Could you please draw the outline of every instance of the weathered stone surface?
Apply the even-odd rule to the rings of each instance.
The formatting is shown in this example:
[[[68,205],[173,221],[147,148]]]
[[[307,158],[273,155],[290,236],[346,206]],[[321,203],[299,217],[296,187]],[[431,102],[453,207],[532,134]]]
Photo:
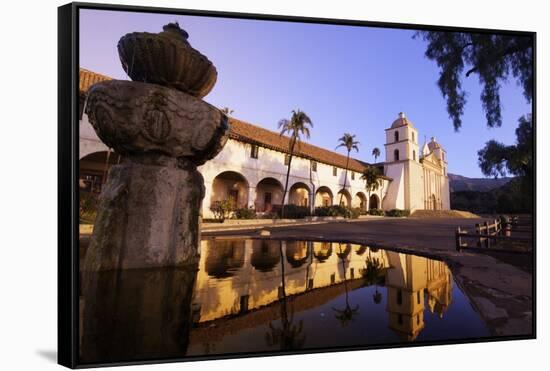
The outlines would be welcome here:
[[[197,265],[191,265],[184,269],[174,268],[128,270],[95,272],[87,274],[82,289],[83,296],[80,302],[81,320],[80,343],[80,359],[82,363],[125,361],[133,361],[185,356],[189,342],[189,333],[192,322],[192,297],[197,271]]]
[[[160,155],[146,155],[128,155],[122,163],[111,168],[108,180],[101,195],[97,218],[84,266],[85,271],[181,266],[197,262],[199,256],[198,247],[200,239],[199,222],[199,211],[204,193],[203,177],[191,163]]]
[[[122,163],[112,167],[101,195],[94,229],[83,267],[86,276],[100,271],[166,267],[180,267],[198,262],[200,237],[199,224],[200,209],[204,193],[204,181],[197,167],[218,154],[227,141],[229,128],[226,116],[216,108],[198,98],[208,93],[215,83],[217,74],[216,69],[208,59],[192,48],[186,40],[188,35],[176,24],[167,24],[161,34],[137,33],[129,34],[121,38],[118,47],[123,67],[132,79],[144,82],[114,80],[97,83],[89,89],[86,113],[99,138],[124,157]]]
[[[228,125],[226,116],[216,108],[205,102],[188,94],[158,85],[118,80],[112,80],[96,84],[90,89],[86,109],[90,122],[103,142],[121,154],[153,152],[159,152],[171,157],[183,157],[199,165],[217,155],[227,140]]]
[[[175,23],[170,23],[163,27],[164,31],[158,34],[143,32],[130,33],[122,37],[118,44],[118,51],[123,68],[133,81],[137,81],[162,85],[182,91],[194,96],[201,98],[207,95],[215,85],[217,78],[217,73],[216,69],[210,60],[192,47],[187,40],[188,34]]]

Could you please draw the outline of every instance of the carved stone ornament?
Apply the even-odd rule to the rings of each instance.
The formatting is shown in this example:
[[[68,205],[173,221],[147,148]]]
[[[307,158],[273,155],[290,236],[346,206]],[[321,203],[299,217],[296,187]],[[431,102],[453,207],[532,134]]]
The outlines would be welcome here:
[[[120,154],[151,152],[162,153],[170,157],[191,159],[197,166],[217,155],[227,140],[228,128],[227,117],[216,108],[201,100],[185,93],[157,85],[126,81],[112,80],[96,84],[90,89],[86,110],[89,120],[101,140]]]
[[[216,69],[210,60],[192,47],[187,40],[188,33],[181,29],[177,23],[170,23],[163,27],[164,31],[157,34],[145,32],[138,32],[130,33],[122,37],[118,44],[118,51],[123,68],[133,81],[137,81],[162,85],[182,91],[199,98],[203,97],[209,93],[215,85],[217,77]]]
[[[191,47],[187,41],[187,33],[174,24],[168,24],[160,34],[134,33],[124,36],[119,43],[119,52],[125,70],[134,81],[111,80],[95,84],[88,91],[86,113],[99,138],[109,147],[122,155],[122,162],[112,167],[101,193],[94,229],[83,267],[85,274],[83,278],[87,296],[102,295],[92,290],[93,273],[102,271],[170,267],[180,267],[197,263],[199,254],[200,232],[200,211],[204,193],[204,180],[197,167],[218,154],[226,143],[229,129],[227,117],[216,108],[200,99],[211,90],[216,80],[216,70],[209,60]]]

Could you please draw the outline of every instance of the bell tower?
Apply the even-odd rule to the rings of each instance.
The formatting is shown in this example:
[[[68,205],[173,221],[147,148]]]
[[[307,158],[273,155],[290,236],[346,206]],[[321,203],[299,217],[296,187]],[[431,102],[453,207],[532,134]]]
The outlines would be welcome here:
[[[386,158],[386,163],[404,161],[404,160],[419,161],[418,131],[406,117],[404,113],[400,112],[398,117],[392,124],[390,128],[386,129],[386,142],[385,146]]]
[[[384,208],[389,209],[393,208],[414,210],[422,207],[421,199],[417,200],[417,192],[422,189],[422,166],[420,162],[420,157],[418,141],[418,132],[410,120],[408,120],[404,113],[400,112],[389,128],[385,130],[386,134],[385,153],[385,163],[384,167],[385,175],[393,179],[389,185]]]

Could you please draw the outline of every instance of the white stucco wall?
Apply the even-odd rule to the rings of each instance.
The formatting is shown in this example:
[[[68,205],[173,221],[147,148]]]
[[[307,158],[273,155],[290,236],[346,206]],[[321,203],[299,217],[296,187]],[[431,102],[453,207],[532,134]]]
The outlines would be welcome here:
[[[393,142],[395,129],[386,130],[386,158],[390,160],[384,164],[384,175],[394,180],[383,180],[382,185],[377,191],[370,193],[377,195],[381,203],[381,207],[386,210],[395,208],[416,210],[425,208],[427,198],[434,193],[444,209],[450,209],[449,183],[447,175],[447,163],[443,159],[445,155],[443,148],[431,154],[437,158],[436,164],[427,164],[420,162],[418,150],[418,133],[415,128],[403,126],[398,128],[400,139],[398,143]],[[264,192],[272,192],[272,205],[280,204],[282,195],[277,186],[258,187],[258,183],[266,178],[274,178],[284,187],[287,167],[284,163],[285,153],[259,147],[257,159],[250,157],[251,145],[230,139],[224,148],[215,158],[198,168],[204,177],[206,194],[203,203],[203,217],[214,217],[209,208],[214,195],[227,193],[220,184],[214,191],[214,179],[222,172],[231,171],[242,175],[245,181],[240,185],[238,198],[246,201],[244,206],[253,207],[263,211]],[[301,198],[307,198],[311,208],[322,205],[322,196],[315,192],[321,187],[327,187],[332,195],[332,203],[337,205],[340,199],[338,192],[343,188],[345,172],[344,168],[337,168],[336,176],[333,175],[333,166],[317,162],[317,172],[310,170],[311,163],[309,159],[293,157],[288,186],[289,191],[296,183],[302,183]],[[80,132],[79,159],[91,153],[108,150],[107,146],[101,142],[84,113],[79,125]],[[346,190],[350,195],[352,207],[359,207],[363,196],[367,207],[369,194],[365,191],[365,185],[360,173],[356,173],[353,181],[350,170],[347,175]],[[393,161],[393,151],[397,147],[400,151],[400,162]],[[413,162],[412,150],[417,154]],[[286,200],[288,204],[290,196],[287,192]]]

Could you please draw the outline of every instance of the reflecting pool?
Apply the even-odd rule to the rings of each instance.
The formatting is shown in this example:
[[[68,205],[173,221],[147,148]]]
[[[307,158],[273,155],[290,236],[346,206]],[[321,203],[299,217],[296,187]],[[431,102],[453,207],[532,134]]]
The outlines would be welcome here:
[[[453,340],[485,337],[490,335],[486,326],[454,281],[449,268],[441,261],[354,244],[302,241],[208,239],[201,242],[201,258],[198,266],[183,270],[136,270],[116,273],[106,272],[86,279],[84,293],[81,300],[81,356],[83,362],[140,360],[138,359],[215,355],[256,352],[400,344],[413,342]]]

